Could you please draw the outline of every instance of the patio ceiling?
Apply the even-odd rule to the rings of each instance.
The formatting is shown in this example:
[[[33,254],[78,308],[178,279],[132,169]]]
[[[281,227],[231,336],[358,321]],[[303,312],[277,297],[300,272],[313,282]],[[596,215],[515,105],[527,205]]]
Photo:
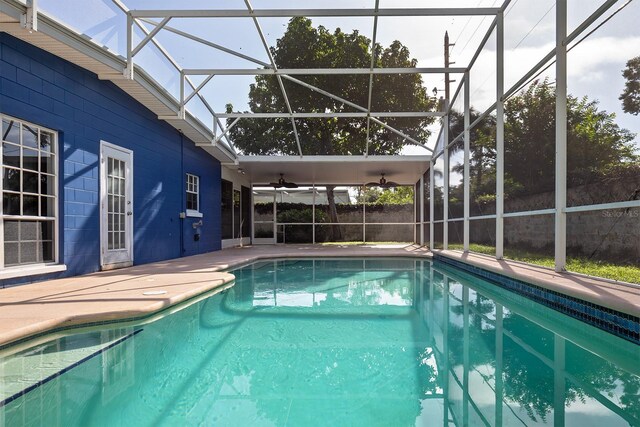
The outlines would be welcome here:
[[[287,181],[303,185],[317,184],[322,185],[360,185],[379,180],[381,173],[385,173],[385,179],[404,185],[413,185],[417,182],[428,167],[431,156],[306,156],[302,158],[290,156],[239,156],[239,165],[231,166],[246,174],[254,185],[267,184],[278,180],[281,172]]]

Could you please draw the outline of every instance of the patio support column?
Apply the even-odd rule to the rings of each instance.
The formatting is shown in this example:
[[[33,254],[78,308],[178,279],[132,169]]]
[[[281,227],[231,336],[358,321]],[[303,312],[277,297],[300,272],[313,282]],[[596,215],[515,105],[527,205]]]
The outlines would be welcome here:
[[[430,169],[429,167],[430,175],[430,186],[429,184],[430,198],[429,204],[430,214],[429,229],[430,233],[429,240],[429,249],[433,251],[434,241],[434,170],[435,162],[432,160],[430,163]]]
[[[463,137],[464,143],[464,159],[463,196],[464,201],[463,204],[463,250],[468,253],[469,249],[469,232],[470,200],[470,115],[470,103],[469,72],[467,71],[464,76],[464,133]]]
[[[443,157],[444,161],[443,174],[444,181],[443,200],[443,249],[448,250],[448,229],[449,207],[449,171],[450,163],[448,142],[449,144],[449,115],[447,114],[444,118],[444,152]]]
[[[503,12],[499,12],[496,17],[497,44],[496,65],[497,69],[496,114],[496,251],[495,255],[497,259],[502,259],[504,255],[504,219],[503,217],[504,209],[504,105],[503,94],[504,96],[504,27]]]
[[[567,202],[566,198],[567,184],[567,48],[566,43],[567,21],[567,0],[558,0],[556,4],[556,125],[555,190],[555,271],[560,272],[565,270],[566,264],[566,214],[565,210]]]
[[[312,244],[315,244],[315,234],[316,218],[315,213],[316,215],[316,190],[315,183],[312,188]],[[315,275],[315,270],[314,273]]]

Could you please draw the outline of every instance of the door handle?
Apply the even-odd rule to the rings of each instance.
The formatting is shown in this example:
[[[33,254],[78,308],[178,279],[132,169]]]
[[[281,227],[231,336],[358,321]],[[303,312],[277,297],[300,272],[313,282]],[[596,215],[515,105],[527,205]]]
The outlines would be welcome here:
[[[131,216],[133,214],[132,211],[128,211],[127,214],[127,216]]]

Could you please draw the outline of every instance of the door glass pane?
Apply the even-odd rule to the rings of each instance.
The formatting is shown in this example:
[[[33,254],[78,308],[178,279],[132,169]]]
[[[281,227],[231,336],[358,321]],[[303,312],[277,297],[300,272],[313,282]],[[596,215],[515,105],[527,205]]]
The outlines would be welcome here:
[[[108,227],[107,231],[108,237],[108,249],[112,250],[125,249],[125,181],[124,175],[125,169],[124,161],[118,160],[113,158],[109,158],[107,164],[107,172],[108,192],[107,196],[108,218]]]

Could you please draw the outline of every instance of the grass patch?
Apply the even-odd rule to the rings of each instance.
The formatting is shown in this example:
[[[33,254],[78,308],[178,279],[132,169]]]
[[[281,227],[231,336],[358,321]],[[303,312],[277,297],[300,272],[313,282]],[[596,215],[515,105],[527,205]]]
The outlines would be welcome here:
[[[628,264],[616,264],[612,262],[572,257],[567,260],[567,270],[573,272],[599,277],[632,283],[640,283],[640,266]],[[533,253],[528,251],[512,249],[505,251],[505,257],[514,260],[552,268],[555,264],[554,258],[548,255]],[[469,251],[489,255],[495,255],[495,247],[487,245],[475,244],[470,244]],[[449,244],[450,249],[462,250],[463,246],[460,244]]]

